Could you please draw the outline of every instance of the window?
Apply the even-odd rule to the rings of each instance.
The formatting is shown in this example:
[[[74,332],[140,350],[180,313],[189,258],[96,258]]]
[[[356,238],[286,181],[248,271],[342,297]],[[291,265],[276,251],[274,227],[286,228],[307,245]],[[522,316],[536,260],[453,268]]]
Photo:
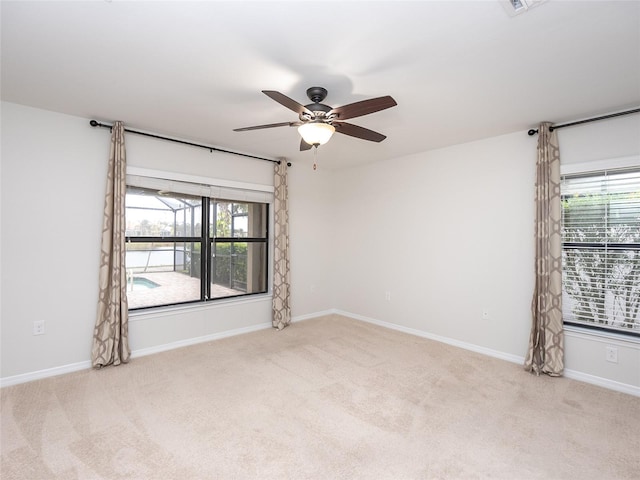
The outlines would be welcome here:
[[[562,229],[563,249],[563,316],[565,323],[640,335],[640,168],[606,171],[580,175],[567,175],[563,177],[562,186],[563,225]]]
[[[267,274],[268,256],[268,203],[248,201],[226,200],[129,185],[126,194],[126,251],[127,295],[130,310],[212,300],[266,292],[268,287]]]

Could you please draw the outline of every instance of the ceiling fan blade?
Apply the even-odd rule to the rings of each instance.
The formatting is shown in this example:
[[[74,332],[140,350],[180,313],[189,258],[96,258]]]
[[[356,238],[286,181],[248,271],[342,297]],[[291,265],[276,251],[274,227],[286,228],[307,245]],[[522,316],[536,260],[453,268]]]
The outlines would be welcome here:
[[[277,102],[295,112],[299,114],[299,115],[305,113],[313,116],[312,112],[305,107],[294,100],[277,91],[263,90],[262,92]]]
[[[304,139],[301,139],[300,146],[300,151],[306,151],[311,149],[312,147],[312,146],[305,142]]]
[[[298,126],[302,123],[300,122],[283,122],[279,123],[269,124],[254,126],[246,127],[234,129],[233,131],[247,131],[261,129],[278,127],[285,126]]]
[[[390,96],[381,97],[365,100],[334,108],[329,113],[329,115],[334,114],[336,115],[338,120],[344,120],[365,115],[389,108],[397,105],[396,101]]]
[[[341,133],[350,136],[370,141],[376,142],[380,142],[384,140],[386,136],[374,131],[352,124],[344,122],[333,122],[333,125],[338,133]]]

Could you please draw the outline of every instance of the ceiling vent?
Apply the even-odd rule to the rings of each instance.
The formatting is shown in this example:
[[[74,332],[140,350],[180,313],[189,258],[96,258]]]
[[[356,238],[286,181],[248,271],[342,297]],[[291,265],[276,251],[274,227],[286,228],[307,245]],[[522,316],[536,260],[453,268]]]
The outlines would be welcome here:
[[[509,16],[515,16],[528,11],[530,9],[543,3],[548,0],[498,0],[505,10]]]

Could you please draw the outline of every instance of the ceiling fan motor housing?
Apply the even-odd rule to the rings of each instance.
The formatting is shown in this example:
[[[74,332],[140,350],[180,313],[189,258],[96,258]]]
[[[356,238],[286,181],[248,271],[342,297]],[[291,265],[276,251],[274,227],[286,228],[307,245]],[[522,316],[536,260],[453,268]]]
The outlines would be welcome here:
[[[328,120],[328,114],[332,109],[332,107],[319,103],[311,103],[313,104],[306,105],[305,108],[313,113],[313,116],[311,116],[307,113],[304,112],[300,114],[300,119],[303,121],[307,121],[316,119],[321,118]]]
[[[320,102],[326,98],[328,91],[322,87],[310,87],[306,92],[309,99],[315,103],[305,105],[305,108],[313,113],[313,117],[304,112],[300,114],[300,120],[305,121],[321,121],[328,120],[327,115],[333,108],[329,106],[321,103]]]
[[[316,103],[322,102],[327,96],[328,92],[325,88],[321,87],[311,87],[306,90],[307,97],[313,102]]]

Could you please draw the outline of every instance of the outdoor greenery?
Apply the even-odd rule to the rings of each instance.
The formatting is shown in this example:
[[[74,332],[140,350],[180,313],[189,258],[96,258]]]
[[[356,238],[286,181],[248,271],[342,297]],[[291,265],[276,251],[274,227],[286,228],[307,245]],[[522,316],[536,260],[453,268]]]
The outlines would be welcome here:
[[[247,278],[247,251],[248,243],[232,242],[234,243],[217,243],[214,245],[215,257],[213,263],[213,274],[212,283],[228,286],[228,287],[241,290],[246,288]]]
[[[248,204],[240,203],[224,202],[216,201],[215,237],[242,237],[246,232],[233,221],[235,217],[242,217],[248,215]]]
[[[213,246],[214,257],[212,264],[212,283],[227,286],[234,289],[242,290],[246,289],[247,277],[247,243],[235,242],[226,242],[222,243],[216,242]],[[217,201],[215,205],[215,237],[222,238],[242,237],[246,235],[246,231],[242,229],[238,223],[238,218],[248,216],[248,204],[241,203]]]
[[[574,301],[572,312],[576,321],[630,328],[640,328],[638,317],[640,306],[640,207],[640,191],[610,194],[597,193],[567,196],[563,197],[563,240],[565,247],[563,254],[564,290]]]

